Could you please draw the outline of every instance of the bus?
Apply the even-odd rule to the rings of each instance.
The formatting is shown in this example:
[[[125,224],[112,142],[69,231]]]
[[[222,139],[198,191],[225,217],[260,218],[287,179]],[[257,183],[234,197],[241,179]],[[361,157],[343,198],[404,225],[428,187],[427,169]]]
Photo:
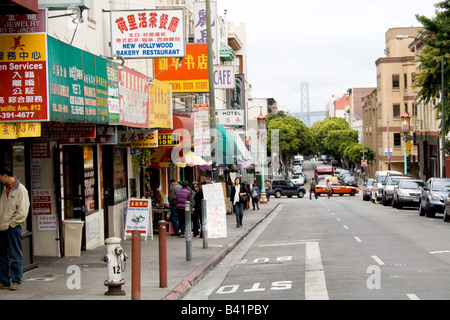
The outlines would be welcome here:
[[[321,181],[326,180],[327,177],[334,177],[334,170],[332,166],[330,165],[321,165],[315,168],[315,179],[317,183]]]

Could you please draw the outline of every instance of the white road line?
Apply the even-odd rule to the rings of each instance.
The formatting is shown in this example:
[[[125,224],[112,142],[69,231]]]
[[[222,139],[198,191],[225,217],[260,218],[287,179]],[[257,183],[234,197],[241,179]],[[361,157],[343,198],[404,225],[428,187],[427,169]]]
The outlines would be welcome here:
[[[362,241],[359,237],[355,236],[354,235],[354,239],[358,242],[362,242]]]
[[[350,228],[346,225],[344,225],[342,226],[346,229],[348,229]]]
[[[340,222],[342,220],[340,218],[336,218],[336,220]]]
[[[297,240],[297,242],[280,243],[274,244],[259,245],[259,247],[269,247],[284,246],[295,245],[304,244],[308,242],[316,242],[321,240],[323,239],[307,239],[305,240]]]
[[[320,250],[318,242],[306,242],[305,267],[305,300],[329,300],[328,292],[327,290],[324,272],[322,263]]]
[[[381,259],[376,256],[371,256],[378,264],[379,265],[385,265],[383,261]]]
[[[450,253],[450,251],[448,250],[444,250],[446,251],[434,251],[429,253],[432,254],[437,254],[446,253]]]
[[[420,300],[420,298],[418,298],[418,296],[414,294],[407,294],[408,298],[411,300]]]

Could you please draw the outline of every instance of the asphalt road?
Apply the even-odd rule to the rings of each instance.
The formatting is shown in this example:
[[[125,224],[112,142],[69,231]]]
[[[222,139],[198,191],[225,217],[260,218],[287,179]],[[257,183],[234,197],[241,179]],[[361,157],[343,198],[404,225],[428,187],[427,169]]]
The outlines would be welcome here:
[[[449,240],[450,224],[442,222],[442,214],[432,219],[419,216],[417,209],[396,209],[363,201],[360,193],[356,196],[332,197],[329,201],[324,195],[318,200],[309,200],[309,195],[302,199],[285,197],[270,200],[281,203],[277,209],[213,270],[202,280],[194,286],[186,296],[186,300],[348,300],[413,300],[450,299],[450,245]]]

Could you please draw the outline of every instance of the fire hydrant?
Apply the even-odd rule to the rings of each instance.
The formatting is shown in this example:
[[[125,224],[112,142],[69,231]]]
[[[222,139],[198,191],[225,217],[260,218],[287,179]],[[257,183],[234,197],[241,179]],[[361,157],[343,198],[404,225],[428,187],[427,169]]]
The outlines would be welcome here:
[[[120,244],[122,240],[119,238],[109,238],[105,240],[106,248],[106,254],[101,260],[107,263],[107,280],[105,280],[104,285],[108,287],[108,291],[104,295],[124,295],[126,294],[124,290],[122,290],[122,286],[125,282],[122,276],[122,272],[125,271],[126,266],[126,262],[128,257],[123,251],[123,249]]]

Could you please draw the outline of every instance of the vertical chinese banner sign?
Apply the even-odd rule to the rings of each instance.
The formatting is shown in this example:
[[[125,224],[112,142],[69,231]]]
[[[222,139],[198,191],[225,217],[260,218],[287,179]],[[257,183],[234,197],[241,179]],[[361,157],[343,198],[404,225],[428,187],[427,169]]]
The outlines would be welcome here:
[[[203,105],[193,105],[194,115],[194,155],[201,157],[206,156],[211,157],[211,145],[210,122],[209,104],[205,104]]]
[[[47,27],[45,10],[39,10],[39,14],[0,15],[0,55],[0,75],[2,82],[0,89],[0,122],[37,122],[49,120],[49,107],[47,95],[48,91],[47,76]]]

